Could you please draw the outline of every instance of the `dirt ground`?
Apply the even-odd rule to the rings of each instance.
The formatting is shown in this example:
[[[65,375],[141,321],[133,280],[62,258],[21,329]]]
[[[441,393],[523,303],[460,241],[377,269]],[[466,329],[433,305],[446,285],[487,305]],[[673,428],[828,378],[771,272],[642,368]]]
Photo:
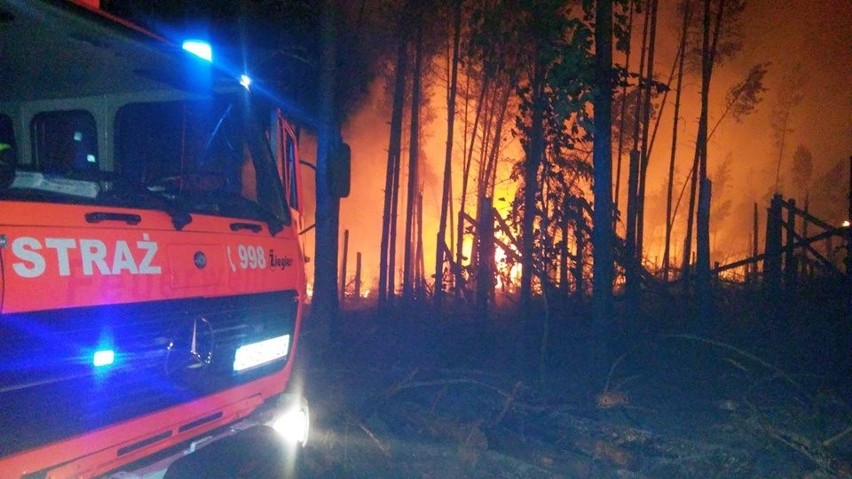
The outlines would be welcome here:
[[[727,316],[723,334],[701,336],[674,326],[682,313],[667,304],[645,308],[636,318],[646,321],[663,310],[667,311],[656,327],[637,333],[623,348],[613,347],[606,367],[589,367],[589,341],[580,311],[549,316],[545,354],[538,349],[535,367],[526,369],[518,364],[523,335],[510,312],[476,331],[462,313],[437,314],[422,305],[379,314],[370,306],[341,314],[341,332],[337,343],[330,342],[327,326],[308,318],[298,354],[295,387],[303,389],[310,402],[313,422],[310,440],[297,465],[298,478],[852,478],[852,370],[850,366],[850,318],[848,310],[836,309],[802,314],[788,308],[782,315],[790,319],[767,325],[749,308]]]

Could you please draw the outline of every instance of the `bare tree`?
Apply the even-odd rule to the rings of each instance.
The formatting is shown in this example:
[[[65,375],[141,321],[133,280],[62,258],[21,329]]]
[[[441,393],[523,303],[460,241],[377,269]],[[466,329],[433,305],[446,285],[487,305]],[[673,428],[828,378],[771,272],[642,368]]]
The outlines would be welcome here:
[[[799,193],[805,198],[808,197],[813,169],[813,155],[809,149],[803,145],[799,145],[795,151],[793,157],[792,175],[795,180],[795,183],[801,185],[802,189]]]
[[[423,27],[421,22],[416,22],[414,43],[415,47],[414,67],[412,73],[413,80],[411,100],[409,146],[408,182],[405,223],[403,278],[403,296],[406,301],[412,300],[414,295],[414,283],[419,282],[414,273],[414,253],[419,239],[415,236],[416,230],[417,199],[420,195],[419,155],[420,145],[420,116],[422,89],[423,61]],[[419,18],[419,14],[414,17]]]
[[[784,80],[775,97],[775,105],[771,113],[770,124],[774,134],[776,146],[778,150],[774,191],[776,193],[780,192],[781,168],[787,135],[793,132],[790,124],[794,108],[798,106],[804,98],[804,86],[806,79],[801,65],[797,65]]]
[[[441,206],[436,245],[435,266],[434,300],[437,306],[441,307],[444,290],[443,278],[444,260],[449,251],[446,240],[448,213],[451,204],[450,191],[451,187],[454,132],[456,112],[456,100],[458,84],[458,71],[460,48],[462,12],[462,0],[453,0],[453,23],[452,52],[449,56],[450,74],[448,81],[447,108],[447,136],[445,148],[445,159],[442,186]]]
[[[593,277],[593,311],[599,344],[597,349],[599,360],[606,357],[604,341],[606,326],[610,320],[613,274],[613,243],[614,237],[612,229],[612,152],[611,148],[613,79],[612,70],[612,44],[613,14],[611,2],[600,0],[596,2],[595,19],[594,101],[594,177],[593,190],[595,202],[593,211],[594,225],[592,240],[594,254]]]
[[[682,8],[682,21],[681,34],[677,60],[678,66],[674,111],[671,150],[668,173],[668,179],[666,199],[666,211],[665,240],[663,260],[663,274],[665,281],[669,279],[671,236],[674,219],[672,210],[675,161],[676,155],[682,93],[687,34],[692,10],[689,3],[690,0],[686,0]]]
[[[398,27],[401,34],[398,40],[392,112],[390,127],[390,135],[386,173],[379,272],[378,301],[380,306],[384,305],[389,296],[393,296],[395,287],[394,274],[396,231],[396,211],[398,203],[398,194],[399,172],[401,165],[401,149],[402,127],[408,59],[408,42],[404,33],[406,29],[402,20]]]

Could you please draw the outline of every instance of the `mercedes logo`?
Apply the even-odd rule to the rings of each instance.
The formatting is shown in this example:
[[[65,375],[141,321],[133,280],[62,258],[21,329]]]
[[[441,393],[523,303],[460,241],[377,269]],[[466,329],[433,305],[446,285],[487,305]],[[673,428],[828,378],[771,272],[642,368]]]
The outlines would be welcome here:
[[[214,335],[212,326],[209,320],[203,317],[185,319],[179,322],[171,338],[167,343],[166,372],[170,375],[180,371],[202,369],[210,365],[213,355]]]

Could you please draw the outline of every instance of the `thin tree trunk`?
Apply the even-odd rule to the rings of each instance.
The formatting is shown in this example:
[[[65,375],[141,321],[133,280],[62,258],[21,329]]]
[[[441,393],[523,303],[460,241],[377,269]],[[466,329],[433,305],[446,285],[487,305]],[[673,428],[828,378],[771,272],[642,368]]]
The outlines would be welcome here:
[[[645,87],[642,78],[644,77],[647,39],[650,20],[650,9],[646,9],[643,30],[643,38],[640,53],[639,81],[637,88],[636,109],[633,136],[633,143],[630,157],[628,179],[627,203],[626,240],[626,250],[625,267],[627,279],[628,296],[635,299],[638,293],[639,285],[639,267],[641,263],[641,251],[637,249],[637,224],[638,190],[639,176],[641,161],[641,155],[639,151],[640,131],[643,92]]]
[[[395,81],[386,174],[379,272],[378,301],[379,307],[384,306],[389,295],[393,296],[394,286],[393,273],[395,234],[396,203],[401,151],[402,121],[404,105],[408,58],[407,49],[407,41],[403,35],[398,44]]]
[[[719,0],[712,40],[710,38],[710,0],[706,0],[705,13],[705,27],[703,43],[702,94],[701,120],[699,124],[699,133],[698,142],[701,153],[699,167],[699,206],[697,226],[697,289],[701,319],[701,327],[706,329],[713,313],[711,284],[709,228],[710,222],[711,190],[711,184],[707,176],[708,150],[709,98],[711,77],[713,72],[714,58],[724,16],[725,0]]]
[[[483,131],[479,173],[477,180],[477,214],[476,221],[477,225],[481,225],[483,221],[481,215],[484,210],[482,206],[484,200],[493,206],[493,181],[495,177],[496,159],[499,154],[506,111],[508,106],[508,100],[513,90],[508,82],[501,88],[501,82],[494,82],[493,98],[488,101],[488,107],[487,118],[483,127]],[[471,254],[471,265],[478,265],[480,260],[481,248],[474,248]],[[477,237],[482,232],[478,228],[475,233]],[[474,238],[473,244],[478,244],[478,239]]]
[[[448,216],[448,210],[451,205],[450,195],[452,172],[452,159],[454,132],[456,95],[457,96],[458,64],[460,49],[462,0],[454,0],[454,17],[453,44],[447,102],[448,113],[447,122],[447,136],[445,148],[445,159],[442,189],[441,207],[436,246],[435,280],[434,287],[434,299],[436,306],[441,307],[444,291],[443,276],[444,254],[446,250],[446,232]]]
[[[562,216],[561,232],[562,236],[562,244],[559,253],[559,291],[563,304],[568,295],[570,290],[569,285],[569,250],[568,246],[569,226],[568,216],[567,211]],[[567,210],[568,206],[567,205],[562,206]]]
[[[584,253],[586,242],[586,238],[582,228],[580,228],[580,224],[576,224],[574,231],[576,246],[575,264],[573,273],[575,280],[575,296],[581,299],[585,290],[584,267]],[[582,216],[582,211],[577,212]]]
[[[692,240],[694,228],[695,216],[695,208],[697,197],[697,185],[699,154],[697,145],[689,178],[689,186],[690,192],[687,215],[687,225],[684,244],[682,263],[681,279],[684,285],[685,291],[688,291],[691,273]]]
[[[494,127],[495,131],[488,159],[483,177],[484,182],[480,187],[485,196],[493,197],[494,189],[495,186],[494,181],[496,175],[497,163],[501,150],[502,135],[505,124],[505,116],[508,109],[508,104],[513,88],[514,81],[510,81],[503,88],[501,97],[497,106],[498,110],[497,119]]]
[[[485,111],[480,140],[479,156],[476,183],[476,199],[474,212],[476,225],[480,225],[481,204],[486,194],[483,189],[485,170],[491,144],[492,131],[494,124],[496,103],[493,97],[497,95],[496,87],[486,96],[485,103]],[[476,271],[478,263],[480,249],[476,246],[478,243],[479,227],[473,229],[473,237],[471,243],[472,246],[470,258],[470,271]]]
[[[413,228],[416,219],[414,215],[417,197],[419,193],[419,151],[420,117],[422,61],[422,24],[418,22],[416,28],[414,68],[412,74],[413,78],[410,119],[408,185],[406,211],[403,275],[403,297],[405,301],[410,301],[413,297],[413,250],[416,246],[416,239],[413,234]]]
[[[344,230],[343,250],[342,259],[341,257],[340,276],[339,299],[341,305],[344,305],[347,282],[347,273],[349,236],[349,229]]]
[[[623,148],[624,130],[626,119],[627,103],[627,92],[628,82],[626,78],[622,87],[622,96],[620,116],[620,122],[618,139],[617,164],[615,182],[615,190],[613,198],[614,205],[613,210],[619,212],[621,172],[622,166]],[[628,26],[626,34],[628,38],[625,54],[625,73],[629,73],[630,69],[631,46],[632,30],[634,11],[633,0],[628,1],[629,15]],[[616,215],[613,215],[613,229],[615,230],[617,219]]]
[[[642,137],[641,161],[638,182],[636,221],[636,245],[639,258],[643,257],[644,243],[644,212],[646,180],[650,152],[649,143],[649,136],[651,105],[651,97],[653,80],[657,21],[657,12],[658,0],[650,0],[649,13],[651,22],[650,27],[650,37],[648,49],[647,70],[647,83],[644,93],[643,105],[645,106],[642,125],[643,130]]]
[[[480,259],[477,264],[476,287],[476,320],[481,331],[484,333],[488,318],[488,302],[493,295],[494,251],[494,226],[493,205],[490,198],[486,197],[480,203],[481,211],[479,215],[480,219],[477,245]]]
[[[679,48],[677,82],[674,111],[672,142],[668,176],[665,233],[665,240],[663,260],[663,272],[666,282],[669,278],[671,237],[673,225],[672,211],[674,176],[674,171],[677,147],[680,106],[683,82],[683,73],[685,53],[686,39],[691,10],[689,0],[687,0],[684,6],[684,10]]]
[[[484,102],[489,83],[489,77],[483,77],[481,85],[481,89],[476,106],[476,111],[474,117],[474,122],[469,136],[470,140],[463,164],[462,187],[458,217],[456,244],[457,248],[456,253],[456,289],[459,294],[465,289],[462,264],[463,260],[464,216],[468,186],[473,155],[473,150],[477,135],[478,127],[484,106]]]
[[[534,233],[539,176],[538,171],[543,159],[544,151],[544,142],[543,135],[545,67],[537,47],[534,54],[533,74],[531,80],[531,102],[532,106],[530,140],[526,153],[526,157],[523,167],[524,189],[521,249],[522,259],[520,297],[520,302],[522,314],[522,331],[530,331],[536,316],[533,310],[532,297],[532,280],[535,273],[533,261],[535,244]],[[535,348],[524,339],[523,344],[524,369],[532,365],[532,353]]]
[[[416,206],[416,214],[415,218],[416,222],[415,247],[414,262],[415,262],[414,271],[414,298],[420,300],[425,298],[425,280],[424,275],[425,271],[425,267],[423,251],[423,197],[422,188],[419,189]]]
[[[396,278],[397,269],[396,267],[398,238],[398,228],[397,226],[399,217],[398,213],[400,205],[400,187],[402,160],[401,151],[397,158],[392,180],[392,199],[390,232],[390,236],[388,256],[388,298],[392,303],[396,297],[396,287],[397,283]]]

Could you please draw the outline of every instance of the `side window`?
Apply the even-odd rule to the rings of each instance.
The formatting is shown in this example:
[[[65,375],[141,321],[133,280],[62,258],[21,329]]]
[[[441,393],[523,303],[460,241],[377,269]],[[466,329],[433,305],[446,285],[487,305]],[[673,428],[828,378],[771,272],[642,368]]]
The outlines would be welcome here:
[[[12,121],[10,117],[4,114],[0,114],[0,144],[7,145],[13,149],[17,149],[15,138],[13,125]]]
[[[299,169],[298,160],[296,153],[296,146],[295,139],[288,133],[286,137],[285,151],[286,155],[287,180],[288,202],[291,207],[298,210],[300,208],[298,194]]]
[[[37,168],[45,173],[66,174],[98,170],[97,136],[94,117],[89,112],[81,110],[59,111],[38,113],[32,120],[30,125],[34,156]]]

